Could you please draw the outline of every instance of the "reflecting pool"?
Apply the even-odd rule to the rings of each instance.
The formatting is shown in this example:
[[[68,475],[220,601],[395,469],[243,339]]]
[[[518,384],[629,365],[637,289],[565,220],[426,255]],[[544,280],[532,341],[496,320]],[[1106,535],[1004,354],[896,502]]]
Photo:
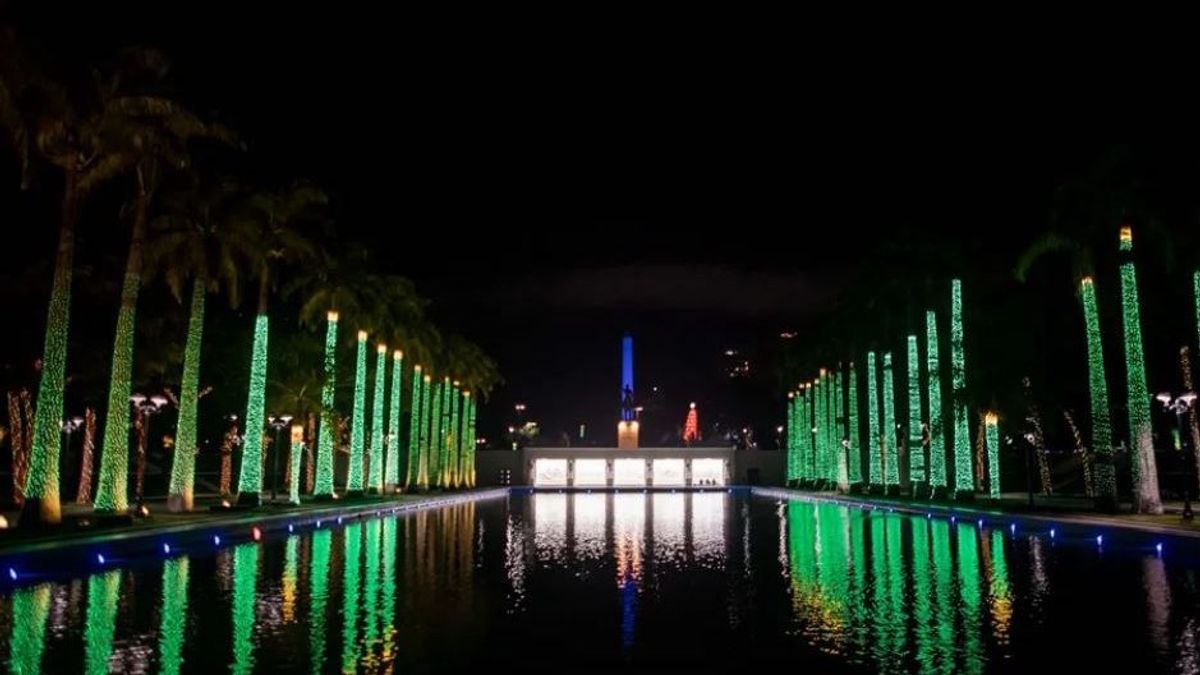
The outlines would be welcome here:
[[[582,670],[726,670],[743,665],[789,664],[815,672],[886,672],[967,673],[1094,669],[1104,673],[1118,663],[1137,663],[1138,672],[1200,672],[1200,608],[1194,555],[1182,550],[1110,545],[1049,532],[822,503],[784,502],[735,491],[635,493],[526,494],[325,526],[204,552],[183,551],[17,588],[0,595],[0,657],[12,672],[450,672],[486,668],[494,672],[578,672]]]

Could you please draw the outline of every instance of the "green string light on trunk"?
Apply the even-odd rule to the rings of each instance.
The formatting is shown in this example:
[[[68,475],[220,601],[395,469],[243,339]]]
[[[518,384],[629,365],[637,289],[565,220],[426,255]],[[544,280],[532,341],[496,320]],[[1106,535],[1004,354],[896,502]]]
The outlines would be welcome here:
[[[869,485],[877,486],[882,484],[883,474],[881,463],[881,440],[878,389],[877,358],[874,351],[867,353],[867,399],[866,403],[868,414],[868,459],[866,481]]]
[[[410,408],[410,418],[408,448],[408,457],[405,488],[414,490],[420,482],[421,468],[420,430],[423,417],[422,402],[422,368],[418,363],[413,369],[411,378],[412,380]]]
[[[450,399],[451,409],[449,418],[451,422],[447,436],[448,448],[447,453],[448,459],[447,486],[456,488],[460,486],[459,468],[460,414],[461,399],[458,381],[454,382],[450,391]]]
[[[921,484],[926,482],[926,470],[923,443],[923,435],[921,431],[921,396],[918,340],[916,335],[909,335],[907,339],[908,360],[907,365],[909,415],[908,428],[909,477],[910,483]]]
[[[1133,481],[1136,513],[1162,514],[1162,507],[1159,490],[1151,427],[1150,396],[1146,379],[1142,335],[1140,325],[1140,312],[1136,273],[1132,255],[1132,229],[1124,226],[1120,232],[1122,306],[1128,397],[1127,404]]]
[[[429,460],[429,484],[433,486],[441,486],[441,459],[440,454],[441,424],[442,384],[439,380],[432,386],[432,394],[429,435],[427,441],[427,449]]]
[[[952,282],[951,305],[951,356],[953,420],[954,429],[953,438],[953,448],[955,463],[955,474],[954,489],[956,493],[973,493],[973,482],[971,456],[971,443],[967,412],[962,291],[961,280],[955,278]]]
[[[850,362],[848,373],[848,402],[847,409],[849,421],[848,438],[848,480],[851,485],[862,483],[862,451],[860,442],[859,417],[859,409],[860,403],[858,395],[857,374],[854,363]]]
[[[897,448],[893,365],[891,352],[886,352],[882,355],[883,381],[883,409],[881,431],[884,447],[884,481],[887,486],[899,486],[899,466]]]
[[[262,458],[268,348],[268,316],[260,313],[256,318],[249,387],[245,432],[238,486],[239,501],[246,499],[256,502],[260,497],[262,485]]]
[[[351,428],[350,449],[346,488],[348,493],[361,493],[363,489],[363,463],[365,439],[365,430],[366,367],[367,359],[366,353],[367,331],[359,331],[357,340],[355,382]]]
[[[929,483],[932,488],[947,488],[945,429],[941,390],[941,376],[936,313],[930,309],[926,314],[926,374],[928,385],[929,468]]]
[[[179,401],[175,447],[167,506],[173,511],[190,511],[193,507],[194,495],[195,457],[198,450],[197,431],[200,362],[205,308],[205,289],[202,279],[196,279],[194,283],[184,355]]]
[[[996,414],[990,412],[985,415],[985,427],[986,451],[988,464],[989,494],[994,499],[999,498],[1000,494],[999,438],[998,429],[998,419]]]
[[[1091,448],[1096,457],[1094,464],[1094,483],[1098,499],[1116,504],[1117,490],[1113,460],[1113,441],[1106,372],[1103,353],[1101,328],[1095,286],[1092,277],[1084,277],[1080,284],[1080,297],[1083,310],[1087,343],[1090,405],[1092,425],[1091,432]]]
[[[336,351],[339,313],[331,311],[327,316],[327,330],[325,346],[322,392],[322,408],[319,421],[316,474],[314,488],[314,495],[320,497],[332,497],[334,489],[334,448],[336,432],[336,421],[334,413],[336,382]]]
[[[403,353],[396,349],[393,353],[392,376],[390,392],[389,426],[386,445],[387,457],[385,463],[385,485],[393,490],[399,485],[400,457],[406,450],[406,446],[403,441],[403,431],[401,427],[402,377]]]
[[[377,348],[373,397],[372,402],[371,439],[367,461],[366,486],[378,494],[383,491],[385,468],[383,464],[384,458],[385,396],[388,346],[380,344]]]

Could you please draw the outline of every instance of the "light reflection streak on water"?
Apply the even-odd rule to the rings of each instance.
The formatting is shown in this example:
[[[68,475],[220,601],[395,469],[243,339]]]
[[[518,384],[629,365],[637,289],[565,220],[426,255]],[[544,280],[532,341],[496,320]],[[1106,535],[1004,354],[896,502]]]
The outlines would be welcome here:
[[[692,544],[695,558],[705,564],[719,567],[723,564],[725,556],[725,527],[727,503],[727,494],[722,492],[691,493],[691,514]]]
[[[998,645],[1008,645],[1010,638],[1009,633],[1013,610],[1011,592],[1009,585],[1005,547],[1005,539],[1001,531],[993,529],[990,540],[989,600],[993,626],[992,633]]]
[[[534,541],[536,555],[539,563],[562,563],[562,555],[566,547],[568,495],[556,493],[537,493],[533,501]]]
[[[573,507],[574,552],[577,560],[597,560],[603,557],[605,553],[607,503],[608,495],[600,493],[572,495]]]
[[[654,493],[651,498],[653,537],[651,543],[655,562],[659,565],[670,565],[677,568],[684,565],[686,556],[686,544],[685,495],[681,493]]]
[[[110,659],[112,654],[116,615],[121,579],[121,571],[116,569],[93,575],[88,579],[88,601],[84,640],[85,644],[85,673],[92,675],[107,673]]]

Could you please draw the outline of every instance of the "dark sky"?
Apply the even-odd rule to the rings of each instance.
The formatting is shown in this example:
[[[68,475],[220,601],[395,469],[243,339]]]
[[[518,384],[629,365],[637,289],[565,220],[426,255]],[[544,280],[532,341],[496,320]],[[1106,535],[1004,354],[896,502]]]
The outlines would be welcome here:
[[[665,391],[663,429],[682,424],[688,400],[700,400],[703,416],[770,424],[761,393],[732,390],[724,372],[726,347],[752,352],[781,331],[813,320],[855,275],[864,252],[882,237],[969,238],[1003,229],[995,260],[1007,259],[1042,224],[1048,191],[1059,177],[1085,163],[1095,149],[1081,142],[1010,139],[955,119],[954,110],[900,105],[898,95],[921,98],[922,88],[834,74],[783,50],[734,48],[709,37],[678,45],[614,35],[500,33],[477,24],[437,23],[368,5],[322,5],[318,14],[293,5],[206,4],[133,3],[124,16],[96,15],[116,27],[101,31],[86,14],[66,27],[46,6],[11,16],[53,56],[97,61],[126,43],[159,46],[173,59],[173,81],[192,106],[239,129],[249,143],[247,164],[266,181],[308,177],[329,188],[341,232],[375,246],[388,267],[412,277],[433,301],[432,314],[495,354],[509,383],[495,395],[492,416],[521,399],[551,433],[584,421],[610,435],[618,398],[618,339],[627,328],[638,337],[639,384],[657,383]]]

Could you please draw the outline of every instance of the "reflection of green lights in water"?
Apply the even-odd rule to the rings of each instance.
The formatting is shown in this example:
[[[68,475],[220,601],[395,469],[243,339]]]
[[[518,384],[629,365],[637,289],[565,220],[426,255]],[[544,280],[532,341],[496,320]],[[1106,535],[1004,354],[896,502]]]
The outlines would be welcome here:
[[[396,633],[395,624],[396,582],[395,563],[398,552],[397,545],[397,520],[392,518],[383,521],[383,568],[382,572],[383,586],[382,617],[382,636],[383,642],[382,659],[383,663],[392,663],[395,655],[394,644]]]
[[[913,609],[915,624],[916,653],[918,662],[924,670],[932,670],[936,660],[936,654],[932,632],[932,611],[930,593],[929,523],[918,519],[910,520],[912,532],[912,567],[913,589]]]
[[[991,572],[989,576],[990,596],[990,606],[994,625],[993,632],[999,642],[1004,643],[1008,640],[1009,626],[1012,614],[1012,599],[1010,594],[1005,553],[1005,540],[1002,531],[993,529],[991,539]]]
[[[85,672],[91,674],[101,674],[109,672],[108,664],[112,653],[116,614],[120,585],[120,570],[112,570],[100,574],[92,575],[88,581],[88,600],[85,630]]]
[[[376,665],[373,661],[374,651],[379,639],[380,610],[379,605],[379,543],[381,520],[373,519],[366,522],[365,602],[364,653],[363,667]]]
[[[12,633],[10,643],[10,659],[8,665],[12,673],[41,673],[41,662],[45,644],[45,631],[51,597],[51,586],[47,583],[30,588],[22,588],[15,591],[12,601],[11,617]]]
[[[905,587],[904,560],[902,548],[902,518],[897,516],[888,516],[886,522],[886,533],[885,548],[887,557],[888,599],[887,621],[890,649],[890,657],[899,669],[905,652],[906,632],[906,621],[904,601]]]
[[[949,539],[949,524],[943,520],[935,520],[930,523],[931,531],[932,555],[934,585],[933,600],[933,612],[937,635],[936,639],[938,662],[944,666],[941,670],[952,671],[955,651],[954,630],[956,617],[951,595],[953,574],[951,549]]]
[[[182,655],[187,619],[189,560],[186,556],[168,559],[164,564],[162,583],[162,602],[160,622],[160,655],[159,662],[160,672],[166,674],[177,674],[182,670]]]
[[[309,573],[310,587],[310,647],[312,662],[311,673],[324,673],[325,653],[325,636],[326,608],[328,599],[327,582],[331,544],[331,532],[325,529],[318,529],[313,535],[311,544],[312,548]]]
[[[873,624],[873,640],[876,656],[880,657],[890,644],[888,632],[888,622],[889,618],[887,589],[889,580],[886,569],[884,522],[882,516],[870,517],[872,596],[870,600],[871,608],[871,620]]]
[[[979,566],[975,527],[968,524],[959,524],[957,529],[959,584],[963,625],[965,672],[973,673],[982,672],[983,666],[982,648],[980,644],[980,628],[981,608]]]
[[[343,635],[342,668],[343,672],[355,672],[357,658],[357,632],[358,612],[360,604],[360,557],[361,523],[355,523],[346,527],[344,531],[343,582]]]
[[[293,535],[287,538],[285,546],[285,562],[282,581],[283,608],[282,612],[284,621],[289,622],[293,621],[295,616],[296,590],[297,584],[299,549],[299,535]]]
[[[233,660],[232,673],[251,673],[254,668],[253,645],[253,630],[255,622],[255,601],[258,560],[258,545],[254,543],[247,543],[234,548],[233,599]]]

